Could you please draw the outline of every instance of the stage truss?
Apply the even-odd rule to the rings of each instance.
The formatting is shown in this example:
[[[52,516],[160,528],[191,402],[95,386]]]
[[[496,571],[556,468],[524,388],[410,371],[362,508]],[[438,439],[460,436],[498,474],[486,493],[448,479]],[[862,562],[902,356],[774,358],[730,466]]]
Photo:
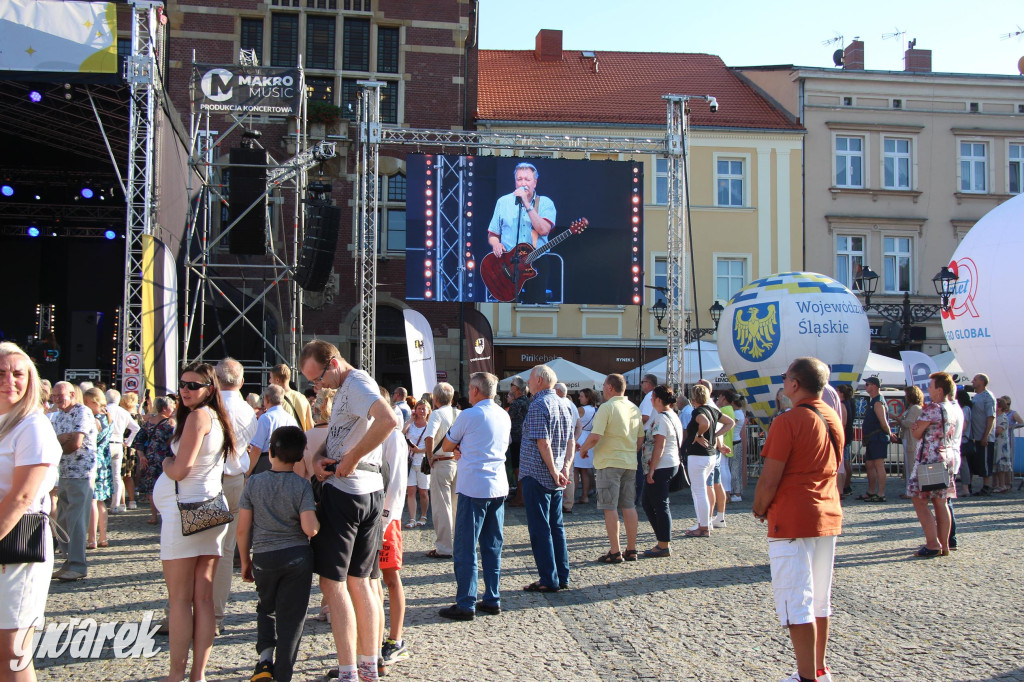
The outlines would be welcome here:
[[[668,158],[668,214],[667,321],[667,384],[677,390],[681,386],[683,373],[683,332],[681,326],[685,317],[686,192],[685,151],[687,129],[685,104],[691,95],[666,95],[666,137],[626,137],[559,135],[499,132],[486,130],[470,131],[384,127],[379,122],[380,83],[362,82],[360,117],[357,122],[360,168],[357,199],[361,224],[358,228],[361,235],[358,280],[364,284],[361,288],[359,337],[361,368],[372,375],[374,370],[376,291],[365,284],[376,282],[376,240],[377,162],[381,145],[422,147],[474,151],[503,149],[526,152],[571,152],[623,154],[655,154]],[[461,224],[444,224],[437,227],[453,234],[438,236],[438,249],[463,237]],[[466,276],[461,272],[450,281],[440,282],[439,292],[459,293]]]

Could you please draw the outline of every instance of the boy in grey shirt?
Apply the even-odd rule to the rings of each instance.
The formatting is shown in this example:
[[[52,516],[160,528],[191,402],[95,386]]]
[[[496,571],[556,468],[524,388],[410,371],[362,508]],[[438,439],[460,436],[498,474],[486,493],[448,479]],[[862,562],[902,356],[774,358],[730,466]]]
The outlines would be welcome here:
[[[311,590],[313,559],[309,541],[319,530],[311,483],[293,472],[294,465],[301,460],[306,444],[305,434],[295,425],[277,428],[271,435],[269,450],[272,469],[250,476],[241,495],[237,535],[237,544],[241,559],[243,580],[256,583],[258,597],[257,612],[257,650],[260,657],[251,680],[286,682],[291,680]]]

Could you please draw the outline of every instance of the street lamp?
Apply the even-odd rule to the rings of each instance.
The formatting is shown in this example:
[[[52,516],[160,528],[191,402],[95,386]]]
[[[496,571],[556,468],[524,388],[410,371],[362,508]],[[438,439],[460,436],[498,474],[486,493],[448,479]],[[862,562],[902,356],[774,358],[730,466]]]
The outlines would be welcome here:
[[[686,317],[684,339],[686,344],[709,335],[716,333],[721,316],[724,311],[724,307],[717,299],[709,309],[710,314],[713,322],[713,327],[709,328],[692,328],[689,313]]]
[[[662,323],[668,312],[667,305],[664,298],[659,298],[654,304],[651,309],[651,312],[655,318],[659,331],[664,332],[665,330]]]
[[[856,286],[863,292],[865,300],[863,307],[865,311],[873,310],[887,320],[901,325],[901,346],[904,350],[910,346],[912,326],[916,323],[926,321],[940,312],[949,310],[950,304],[959,277],[945,266],[931,279],[936,292],[940,299],[940,304],[911,304],[908,292],[904,292],[903,302],[896,304],[871,304],[871,298],[878,286],[879,275],[868,267],[864,267],[855,279]]]

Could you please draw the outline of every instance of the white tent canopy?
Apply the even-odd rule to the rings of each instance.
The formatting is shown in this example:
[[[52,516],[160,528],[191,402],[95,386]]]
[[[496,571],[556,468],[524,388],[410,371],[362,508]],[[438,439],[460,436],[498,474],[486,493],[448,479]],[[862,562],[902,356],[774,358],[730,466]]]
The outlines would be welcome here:
[[[590,388],[596,391],[601,391],[606,375],[561,358],[557,358],[551,361],[544,363],[554,371],[559,382],[565,383],[569,391],[578,391],[584,388]],[[499,391],[509,391],[513,377],[507,377],[499,382]],[[528,382],[531,370],[527,370],[517,375]]]
[[[709,380],[714,384],[729,384],[728,380],[725,375],[720,361],[716,344],[706,341],[699,342],[700,349],[699,354],[703,372],[699,372],[698,357],[698,342],[694,341],[685,346],[683,362],[684,374],[683,383],[692,385],[702,378]],[[638,386],[644,374],[653,374],[658,377],[659,383],[665,383],[667,372],[667,356],[645,364],[631,370],[624,375],[630,388]]]
[[[883,386],[896,386],[901,387],[906,384],[904,368],[902,361],[878,354],[870,352],[857,386],[863,387],[865,379],[872,376],[877,377]]]

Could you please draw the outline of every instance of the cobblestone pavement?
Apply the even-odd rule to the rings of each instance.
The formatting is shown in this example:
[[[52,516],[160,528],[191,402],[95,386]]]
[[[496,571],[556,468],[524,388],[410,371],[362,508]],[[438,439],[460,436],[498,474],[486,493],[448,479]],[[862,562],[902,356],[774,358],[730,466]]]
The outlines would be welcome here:
[[[593,561],[607,549],[602,520],[593,504],[578,506],[567,520],[573,587],[551,596],[521,591],[535,576],[523,509],[507,510],[502,577],[504,613],[467,622],[443,621],[436,610],[453,602],[455,588],[451,562],[424,558],[432,533],[429,529],[406,531],[404,581],[408,603],[405,634],[412,656],[391,668],[389,679],[419,680],[778,680],[795,669],[786,632],[778,626],[773,607],[764,528],[749,515],[751,489],[743,502],[730,505],[727,527],[708,540],[678,538],[694,517],[688,490],[673,495],[674,557],[606,566]],[[847,503],[845,533],[838,542],[829,662],[837,680],[1024,680],[1024,616],[1021,597],[1024,574],[1024,495],[1017,493],[989,498],[970,498],[956,503],[961,549],[948,557],[922,561],[909,557],[923,539],[910,502],[896,499],[900,490],[891,481],[888,504]],[[100,622],[115,620],[141,621],[146,610],[162,610],[164,593],[155,527],[144,524],[146,509],[111,518],[111,547],[90,552],[90,577],[74,584],[52,583],[46,618],[59,622],[88,615]],[[216,640],[208,671],[208,680],[248,680],[254,663],[255,593],[236,573],[225,630]],[[39,680],[156,680],[167,671],[166,638],[158,638],[161,652],[149,660],[116,660],[109,645],[97,661],[37,660]],[[329,625],[312,620],[320,599],[315,587],[294,679],[317,680],[334,662]],[[653,545],[653,536],[641,513],[640,549]]]

